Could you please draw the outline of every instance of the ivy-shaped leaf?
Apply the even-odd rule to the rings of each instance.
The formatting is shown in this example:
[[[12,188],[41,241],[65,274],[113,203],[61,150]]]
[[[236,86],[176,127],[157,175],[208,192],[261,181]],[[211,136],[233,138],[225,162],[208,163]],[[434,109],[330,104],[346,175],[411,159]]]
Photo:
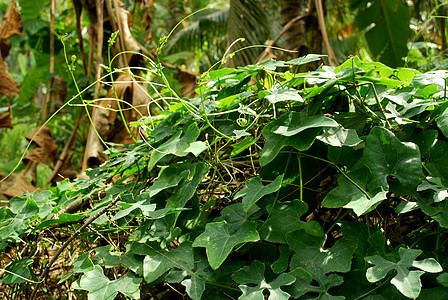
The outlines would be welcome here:
[[[310,148],[319,133],[323,127],[339,127],[338,123],[332,119],[322,116],[311,116],[307,117],[300,113],[296,112],[290,112],[267,124],[264,128],[262,132],[266,140],[261,156],[261,165],[265,166],[275,158],[283,147],[291,146],[300,151],[304,151]]]
[[[430,171],[432,177],[439,177],[441,180],[443,185],[448,186],[448,159],[446,155],[448,151],[448,142],[440,140],[437,141],[432,148],[430,148],[428,156],[428,161],[424,164]]]
[[[359,216],[368,211],[386,198],[387,191],[381,191],[373,195],[367,192],[367,187],[365,183],[365,179],[362,181],[356,177],[356,175],[365,176],[366,174],[362,172],[358,172],[354,171],[353,173],[346,175],[350,177],[351,181],[347,179],[347,177],[342,174],[338,176],[338,186],[330,191],[323,200],[322,205],[329,208],[338,208],[342,207],[352,209]],[[365,169],[364,172],[368,172]]]
[[[28,266],[32,264],[33,264],[34,260],[29,258],[25,259],[22,259],[14,261],[6,267],[6,271],[4,276],[5,277],[0,280],[1,283],[10,284],[17,284],[27,282],[28,278],[29,280],[31,276],[30,268]]]
[[[300,221],[301,216],[308,210],[308,206],[304,201],[295,200],[294,201],[288,202],[277,203],[270,212],[270,217],[264,222],[259,231],[261,238],[266,241],[276,243],[286,243],[285,238],[286,234],[295,230],[302,229],[315,236],[322,236],[323,234],[320,224],[315,221],[307,222]]]
[[[95,267],[92,261],[89,257],[89,253],[83,253],[77,257],[73,263],[73,270],[67,274],[63,276],[58,283],[59,284],[63,283],[65,281],[76,273],[86,273],[90,271],[94,270]]]
[[[404,296],[411,298],[416,298],[419,296],[421,289],[420,277],[426,272],[435,273],[441,272],[442,268],[436,260],[432,258],[430,258],[418,261],[414,260],[423,252],[421,250],[415,249],[399,248],[400,261],[396,262],[389,261],[378,255],[365,257],[366,261],[374,266],[367,269],[366,276],[369,282],[376,282],[382,279],[392,270],[396,270],[397,274],[392,278],[391,282]],[[410,270],[411,266],[421,270]]]
[[[171,197],[166,200],[167,204],[166,205],[167,208],[183,208],[187,202],[187,201],[191,199],[196,192],[198,186],[205,177],[209,171],[209,167],[205,162],[192,163],[186,160],[185,164],[189,165],[188,167],[190,171],[188,174],[180,184],[176,186]]]
[[[322,133],[316,137],[317,139],[323,142],[332,146],[339,147],[345,146],[352,147],[357,145],[363,141],[357,136],[356,130],[352,129],[346,129],[341,126],[338,127],[324,128]]]
[[[28,226],[32,218],[39,212],[39,208],[33,197],[29,193],[28,197],[15,197],[10,200],[11,208],[7,209],[16,215],[8,220],[8,224],[5,224],[3,228],[1,228],[0,233],[0,239],[5,241],[18,242],[22,241],[19,236],[24,233],[29,229]]]
[[[275,192],[281,187],[283,176],[279,175],[273,182],[265,186],[261,183],[261,179],[259,176],[249,179],[246,183],[243,189],[240,190],[234,197],[234,199],[239,199],[237,198],[243,197],[242,203],[245,212],[248,212],[251,207],[259,200],[264,196]]]
[[[296,276],[296,281],[285,289],[285,290],[291,294],[291,297],[297,299],[304,295],[308,293],[317,293],[319,296],[309,299],[323,300],[321,299],[334,300],[342,300],[346,298],[342,296],[334,296],[329,293],[329,289],[335,286],[341,285],[344,282],[344,278],[341,276],[333,273],[327,276],[321,272],[312,274],[300,268],[298,268],[289,273],[290,274]],[[315,282],[312,282],[313,278]]]
[[[286,239],[287,243],[295,253],[290,262],[290,268],[293,269],[300,267],[313,274],[313,273],[320,274],[318,273],[326,274],[330,272],[348,272],[351,266],[352,254],[350,248],[346,245],[346,241],[339,239],[331,248],[327,249],[323,248],[326,240],[326,236],[316,236],[308,234],[305,230],[301,229],[287,234]]]
[[[239,298],[241,300],[264,300],[265,298],[263,292],[266,288],[269,292],[269,297],[266,299],[274,300],[289,299],[290,295],[281,289],[282,286],[286,286],[291,284],[295,281],[295,277],[286,273],[281,274],[275,279],[269,282],[267,282],[264,276],[265,266],[262,262],[255,260],[250,266],[244,267],[239,270],[232,275],[232,279],[241,285],[238,286],[243,293]]]
[[[103,300],[113,300],[117,296],[119,292],[128,297],[135,299],[140,299],[140,291],[139,286],[142,280],[142,278],[136,276],[132,273],[128,273],[118,279],[111,281],[105,276],[101,267],[97,265],[94,270],[88,272],[83,275],[80,280],[73,283],[72,287],[76,289],[88,290],[88,299]]]
[[[124,201],[120,201],[116,204],[122,207],[111,220],[117,220],[126,216],[130,215],[138,215],[146,217],[146,219],[158,219],[162,218],[167,215],[170,214],[185,210],[184,208],[164,208],[156,210],[156,204],[152,203],[149,197],[149,193],[143,193],[139,195],[135,199],[136,202],[130,203]]]
[[[170,250],[156,249],[156,246],[150,246],[147,242],[146,244],[134,243],[131,247],[132,252],[139,255],[145,255],[143,263],[143,274],[145,281],[149,283],[154,281],[164,274],[164,273],[172,268],[178,268],[188,270],[190,270],[194,267],[193,250],[191,242],[184,242],[179,247]]]
[[[200,131],[196,124],[192,123],[187,129],[184,135],[181,138],[182,132],[180,131],[176,132],[169,140],[152,152],[148,166],[148,170],[151,170],[157,163],[161,159],[167,155],[171,154],[182,157],[187,155],[188,153],[192,153],[197,157],[206,147],[203,142],[194,143],[199,136]]]
[[[244,222],[240,227],[235,230],[230,224],[225,221],[221,221],[207,224],[204,232],[197,237],[193,243],[193,247],[205,247],[206,249],[207,257],[211,267],[215,269],[219,268],[222,263],[227,257],[235,246],[238,244],[249,242],[255,242],[259,240],[259,235],[256,229],[256,222]]]
[[[374,127],[370,132],[366,140],[366,145],[361,161],[357,166],[364,165],[368,167],[371,173],[371,184],[381,187],[385,190],[388,190],[387,176],[395,176],[403,186],[409,188],[415,188],[424,177],[421,166],[420,152],[417,146],[412,143],[402,143],[393,133],[386,129],[381,127]]]
[[[303,102],[303,98],[298,94],[298,90],[294,89],[287,89],[275,87],[266,91],[270,93],[265,97],[271,104],[275,104],[279,102],[286,101],[296,101]]]
[[[194,300],[200,300],[205,289],[205,282],[215,282],[215,271],[212,270],[206,258],[204,258],[195,263],[195,268],[192,273],[185,270],[172,269],[168,274],[165,279],[168,282],[175,282],[180,283],[185,286],[187,294]]]

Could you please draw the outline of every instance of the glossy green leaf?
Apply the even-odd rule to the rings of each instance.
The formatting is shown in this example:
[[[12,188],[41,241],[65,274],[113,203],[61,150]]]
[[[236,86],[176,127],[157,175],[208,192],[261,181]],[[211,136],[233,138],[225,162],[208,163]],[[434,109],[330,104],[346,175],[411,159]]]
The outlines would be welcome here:
[[[322,236],[323,232],[319,224],[315,221],[305,222],[300,220],[302,216],[308,209],[308,205],[304,202],[297,200],[293,200],[295,201],[278,203],[271,209],[269,218],[264,222],[259,231],[261,238],[266,241],[276,243],[286,243],[285,238],[286,234],[295,230],[303,229],[309,234],[317,236]]]
[[[234,197],[234,199],[239,199],[237,198],[243,197],[242,201],[243,207],[245,212],[248,212],[251,207],[259,200],[263,197],[267,195],[271,194],[277,191],[281,187],[283,176],[279,175],[273,182],[265,186],[262,183],[260,177],[255,177],[248,180],[245,185],[244,188],[239,191]]]
[[[148,165],[148,169],[151,170],[157,163],[161,159],[167,155],[171,154],[182,157],[192,153],[197,157],[202,151],[206,149],[205,145],[201,142],[195,143],[200,133],[199,129],[195,123],[192,123],[187,129],[183,137],[181,131],[179,131],[172,136],[169,140],[152,152]]]
[[[261,156],[261,165],[265,166],[274,159],[283,147],[291,146],[300,151],[304,151],[310,148],[319,133],[323,127],[337,127],[339,126],[337,122],[324,116],[314,116],[304,117],[301,113],[293,112],[289,112],[282,116],[276,120],[269,123],[265,126],[262,133],[266,140]]]
[[[340,147],[345,146],[353,147],[361,143],[363,141],[357,136],[356,130],[352,129],[346,129],[341,126],[340,127],[324,128],[322,133],[317,136],[317,139],[323,142],[332,146]]]
[[[266,91],[270,94],[265,97],[271,104],[275,104],[279,102],[288,101],[294,101],[303,102],[303,98],[299,95],[298,91],[294,89],[274,88],[273,88]]]
[[[267,282],[264,276],[265,266],[262,262],[255,260],[250,266],[244,267],[239,270],[232,275],[232,279],[241,285],[238,286],[243,293],[238,299],[245,300],[253,299],[254,300],[262,300],[266,299],[262,293],[266,288],[269,292],[269,296],[267,299],[274,300],[289,299],[290,295],[282,290],[281,287],[289,285],[295,281],[294,277],[288,274],[281,274],[275,279],[269,282]]]
[[[448,186],[448,159],[446,155],[448,151],[448,142],[440,140],[437,140],[434,146],[429,150],[427,163],[426,161],[425,166],[430,172],[431,177],[439,177],[441,180],[443,185]]]
[[[448,109],[444,109],[446,110],[437,118],[437,125],[442,132],[445,137],[448,137]]]
[[[418,261],[414,260],[423,252],[421,250],[415,249],[399,248],[400,261],[396,262],[389,261],[378,255],[365,257],[366,261],[374,266],[367,269],[366,276],[369,282],[376,282],[381,280],[392,270],[396,270],[397,274],[392,278],[391,282],[404,296],[411,298],[416,298],[420,295],[421,285],[420,278],[425,272],[436,273],[441,272],[442,268],[438,262],[432,258],[430,258]],[[420,269],[422,271],[410,270],[411,267]]]
[[[372,195],[366,191],[367,188],[363,181],[356,177],[356,175],[348,174],[350,180],[343,175],[338,175],[338,186],[330,191],[323,200],[322,205],[329,208],[338,208],[342,207],[352,209],[359,216],[370,210],[372,207],[376,207],[377,204],[386,199],[387,191],[382,191]]]
[[[412,80],[411,84],[417,88],[419,88],[424,87],[430,85],[436,85],[438,89],[438,90],[442,90],[445,88],[446,84],[446,80],[448,77],[448,71],[444,70],[435,70],[437,71],[432,71],[426,72],[422,74],[416,75]]]
[[[143,263],[143,274],[145,281],[149,283],[154,281],[164,274],[166,272],[172,268],[178,268],[186,270],[191,270],[194,266],[192,242],[185,242],[175,249],[168,250],[157,248],[154,246],[147,244],[138,244],[134,243],[132,246],[132,252],[139,255],[145,255]]]
[[[388,184],[387,180],[388,176],[395,176],[403,186],[409,188],[414,188],[423,178],[423,174],[421,166],[420,152],[414,143],[403,143],[392,133],[388,130],[380,127],[375,127],[370,132],[367,138],[361,165],[368,166],[372,176],[371,183],[381,187],[385,190],[388,190]]]
[[[279,255],[278,260],[274,262],[271,266],[272,271],[276,274],[279,274],[286,271],[289,264],[289,260],[290,254],[289,248],[283,245],[279,247]]]
[[[140,299],[140,291],[139,286],[142,280],[142,278],[136,276],[132,273],[128,273],[118,279],[110,281],[105,275],[102,268],[97,265],[95,269],[84,274],[79,281],[73,283],[73,287],[76,289],[88,290],[88,299],[103,300],[113,300],[120,293],[132,299]]]
[[[290,61],[285,62],[285,64],[292,65],[298,65],[298,66],[312,62],[321,60],[322,57],[325,57],[325,55],[315,54],[308,54],[308,55],[290,60]]]
[[[171,197],[166,200],[167,204],[166,205],[167,208],[183,208],[187,202],[187,201],[191,199],[195,193],[198,186],[207,174],[210,168],[205,162],[190,163],[189,161],[185,161],[183,164],[187,165],[189,171],[188,175],[184,177],[182,182],[176,186]]]
[[[11,211],[16,214],[13,218],[9,219],[7,224],[2,228],[0,230],[0,239],[6,241],[17,242],[21,241],[20,235],[26,232],[30,223],[32,217],[34,217],[39,211],[38,206],[32,197],[16,197],[10,200],[11,207]]]
[[[297,230],[286,235],[286,239],[287,243],[295,253],[290,262],[290,268],[293,269],[300,267],[311,273],[317,273],[321,272],[324,274],[331,272],[348,272],[351,266],[352,252],[344,240],[338,240],[330,249],[324,249],[324,247],[326,236],[317,236],[308,234],[305,230]]]
[[[244,138],[244,139],[233,145],[232,144],[233,149],[231,153],[231,157],[238,155],[240,153],[246,149],[250,146],[254,144],[254,139],[252,136],[248,136]]]
[[[313,299],[342,300],[346,298],[342,296],[335,296],[330,294],[329,289],[336,286],[340,285],[344,282],[344,278],[342,276],[335,274],[331,274],[327,276],[319,273],[313,275],[309,274],[309,277],[303,273],[303,271],[298,274],[297,269],[295,269],[289,274],[293,274],[296,278],[296,281],[284,290],[289,292],[293,298],[298,299],[302,296],[308,293],[317,293],[319,296],[309,299]],[[312,282],[312,278],[314,278],[314,282]]]
[[[205,231],[196,238],[193,244],[193,247],[205,247],[206,249],[207,257],[211,267],[215,269],[219,268],[235,246],[242,243],[258,241],[260,237],[256,229],[256,222],[244,222],[237,230],[232,230],[231,226],[225,221],[218,222],[208,223],[205,228]]]

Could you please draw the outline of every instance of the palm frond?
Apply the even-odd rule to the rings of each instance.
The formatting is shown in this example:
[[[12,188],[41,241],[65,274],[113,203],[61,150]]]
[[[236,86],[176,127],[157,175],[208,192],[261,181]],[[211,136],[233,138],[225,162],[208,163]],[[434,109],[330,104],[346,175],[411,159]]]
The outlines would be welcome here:
[[[256,0],[230,0],[229,19],[228,43],[231,43],[239,38],[244,38],[245,41],[236,45],[233,51],[241,49],[248,46],[264,44],[264,42],[268,39],[270,32],[270,28],[267,15],[261,4],[261,2]],[[257,58],[263,49],[261,48],[249,48],[240,52],[234,57],[230,63],[230,65],[244,65],[254,63]]]

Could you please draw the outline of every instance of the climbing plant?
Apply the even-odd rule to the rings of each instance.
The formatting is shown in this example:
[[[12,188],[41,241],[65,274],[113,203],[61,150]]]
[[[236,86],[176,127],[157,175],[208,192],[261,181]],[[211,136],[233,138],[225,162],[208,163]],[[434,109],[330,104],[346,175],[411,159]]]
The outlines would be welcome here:
[[[63,181],[46,191],[25,194],[10,200],[10,206],[0,208],[1,283],[3,296],[32,299],[49,294],[57,298],[71,294],[92,299],[180,297],[195,299],[425,299],[446,297],[448,291],[446,246],[448,222],[447,198],[448,178],[446,153],[448,149],[447,71],[441,70],[424,73],[406,68],[395,69],[378,62],[364,62],[354,56],[336,68],[322,65],[314,72],[296,73],[299,65],[320,61],[321,55],[310,55],[288,61],[268,61],[237,68],[216,68],[202,74],[196,97],[190,99],[178,97],[163,78],[163,69],[155,62],[147,72],[160,77],[166,85],[152,101],[165,103],[159,114],[144,118],[131,125],[139,129],[141,139],[130,145],[108,145],[109,161],[97,168],[87,170],[85,178]]]

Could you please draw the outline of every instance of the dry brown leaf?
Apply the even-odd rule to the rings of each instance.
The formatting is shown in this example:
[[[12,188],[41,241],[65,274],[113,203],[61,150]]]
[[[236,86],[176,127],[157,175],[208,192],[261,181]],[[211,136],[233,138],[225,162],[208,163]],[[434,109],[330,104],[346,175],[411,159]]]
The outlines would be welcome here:
[[[5,113],[0,114],[0,128],[13,128],[11,121],[11,115],[10,111]]]
[[[178,72],[180,73],[179,78],[179,80],[181,84],[181,90],[182,96],[187,98],[191,98],[195,97],[196,93],[195,91],[198,86],[197,83],[198,75],[194,73],[184,70],[178,67],[177,68]]]
[[[23,26],[22,26],[20,14],[15,0],[12,0],[3,18],[2,22],[0,26],[0,48],[1,52],[0,63],[0,94],[5,95],[18,95],[19,91],[19,85],[10,75],[6,69],[4,59],[8,54],[11,47],[10,41],[7,40],[10,36],[15,35],[23,35],[22,32]]]
[[[0,38],[6,39],[13,35],[23,35],[22,30],[23,30],[23,26],[21,21],[21,17],[15,0],[12,0],[3,18],[2,23],[0,27]]]
[[[32,140],[34,144],[35,144],[39,147],[43,148],[50,153],[56,152],[58,145],[55,143],[53,138],[51,134],[50,128],[46,125],[39,131],[39,129],[42,127],[38,127],[31,132],[27,134],[26,138],[30,141]]]
[[[50,153],[44,148],[38,147],[33,149],[27,153],[23,160],[24,163],[27,164],[31,161],[39,163],[43,163],[48,165],[52,167],[56,157],[55,155],[56,153],[54,152]]]
[[[144,13],[141,21],[146,33],[145,40],[145,42],[149,44],[153,44],[153,37],[151,27],[153,19],[151,12],[151,8],[154,4],[154,0],[142,0],[141,3],[141,8]]]
[[[67,85],[65,81],[61,76],[57,75],[53,78],[53,83],[50,97],[51,101],[51,105],[50,112],[54,112],[55,110],[55,106],[58,105],[60,106],[63,105],[67,95]]]
[[[1,188],[3,192],[3,195],[7,197],[7,198],[11,198],[19,196],[26,192],[32,192],[36,190],[36,187],[27,180],[23,174],[12,174],[7,180],[1,183]]]

